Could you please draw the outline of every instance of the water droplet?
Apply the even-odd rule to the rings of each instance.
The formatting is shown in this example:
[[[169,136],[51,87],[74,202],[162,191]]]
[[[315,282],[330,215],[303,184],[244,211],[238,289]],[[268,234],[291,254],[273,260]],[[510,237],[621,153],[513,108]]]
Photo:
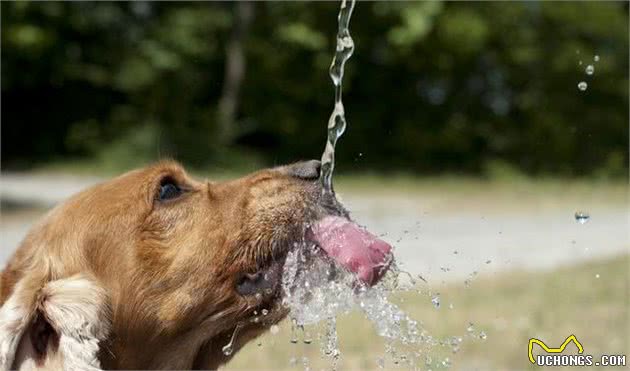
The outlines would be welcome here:
[[[270,329],[271,334],[275,335],[278,334],[279,330],[279,327],[276,325],[272,325]]]
[[[231,344],[227,344],[222,348],[223,354],[227,356],[231,355],[232,351],[232,346]]]
[[[379,369],[384,369],[385,367],[385,362],[384,358],[380,357],[378,358],[377,359],[377,364]]]
[[[257,341],[257,346],[260,347],[262,346],[262,342],[260,340],[258,343]]]
[[[305,356],[303,357],[302,358],[302,364],[304,368],[304,371],[310,371],[309,360],[309,358]]]
[[[457,252],[459,251],[455,250],[454,249],[453,254],[457,255],[459,253]]]
[[[447,356],[442,362],[442,366],[446,368],[449,368],[451,366],[451,362],[449,358]]]
[[[587,213],[581,211],[577,211],[575,214],[575,220],[580,224],[584,224],[589,221],[590,217],[591,216]]]
[[[599,55],[595,55],[594,57],[594,61],[597,62],[600,60],[600,59]]]
[[[298,342],[296,331],[297,320],[296,319],[292,319],[291,330],[291,335],[290,342],[293,344],[297,344]]]
[[[483,331],[482,330],[479,334],[479,338],[482,340],[486,340],[487,336],[485,332]]]
[[[432,359],[428,354],[425,359],[425,365],[427,365],[427,366],[432,364]]]
[[[460,337],[452,337],[451,339],[450,337],[449,345],[451,345],[453,352],[456,353],[459,349],[459,345],[461,344],[462,340],[462,338]]]
[[[264,316],[265,316],[270,312],[266,309],[262,309],[262,311],[261,311]]]
[[[588,75],[592,75],[594,72],[594,66],[592,65],[588,65],[585,69],[585,73]]]
[[[449,305],[449,309],[454,309],[454,306],[451,302]]]
[[[431,301],[433,305],[436,309],[439,309],[440,305],[440,298],[438,293],[437,295],[433,296],[431,300]]]
[[[474,325],[471,321],[466,329],[466,330],[469,334],[473,332],[474,330]]]
[[[596,274],[595,277],[596,278],[600,278],[600,274]]]
[[[579,90],[584,91],[586,90],[588,86],[586,82],[584,81],[581,82],[577,84],[579,85],[577,85]]]
[[[307,344],[311,344],[313,340],[312,339],[311,334],[307,331],[305,330],[304,332],[303,343],[309,345]]]
[[[580,60],[579,63],[580,66],[584,63]]]
[[[235,328],[233,333],[228,344],[225,345],[222,349],[223,354],[227,356],[231,355],[233,351],[234,342],[239,331],[242,326],[239,322]]]

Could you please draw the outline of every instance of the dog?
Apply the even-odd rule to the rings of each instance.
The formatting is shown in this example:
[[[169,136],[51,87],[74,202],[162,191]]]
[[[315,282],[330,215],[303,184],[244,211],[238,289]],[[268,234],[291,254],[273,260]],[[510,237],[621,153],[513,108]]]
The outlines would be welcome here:
[[[327,258],[355,274],[359,284],[372,285],[380,278],[391,260],[391,247],[352,222],[332,191],[323,190],[320,181],[321,163],[314,160],[259,171],[239,179],[226,182],[196,181],[177,162],[166,161],[128,173],[83,191],[54,208],[27,235],[0,276],[0,369],[55,369],[78,370],[119,369],[215,369],[230,360],[241,347],[284,318],[289,312],[282,305],[282,270],[287,253],[307,241],[316,244]],[[248,321],[254,311],[269,310],[263,321]],[[221,351],[237,329],[232,352]]]

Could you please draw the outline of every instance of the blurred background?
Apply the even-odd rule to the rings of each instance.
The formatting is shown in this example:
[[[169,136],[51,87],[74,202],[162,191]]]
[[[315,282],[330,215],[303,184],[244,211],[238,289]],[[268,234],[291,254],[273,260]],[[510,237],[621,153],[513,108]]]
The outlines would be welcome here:
[[[438,350],[423,368],[520,369],[532,367],[527,358],[527,340],[532,336],[557,345],[573,332],[588,352],[617,354],[630,351],[628,234],[629,42],[628,2],[376,2],[357,3],[350,26],[356,49],[346,66],[344,97],[348,129],[337,145],[336,187],[356,219],[393,242],[403,268],[426,279],[421,295],[396,297],[402,307],[423,321],[430,332],[444,338],[461,334],[467,339],[458,352]],[[114,174],[164,158],[176,158],[199,176],[224,179],[263,167],[322,156],[326,126],[334,101],[328,70],[334,49],[338,2],[179,3],[128,2],[1,2],[2,90],[0,268],[29,228],[46,210],[78,190]],[[306,355],[314,368],[321,361],[317,346],[290,347],[286,325],[278,336],[266,336],[261,347],[251,346],[236,356],[231,368],[303,368],[301,357]],[[356,316],[339,322],[344,368],[376,368],[384,348],[366,320]],[[576,211],[591,216],[584,225],[574,220]],[[439,290],[443,304],[437,309],[430,301]],[[466,332],[471,321],[477,330]]]

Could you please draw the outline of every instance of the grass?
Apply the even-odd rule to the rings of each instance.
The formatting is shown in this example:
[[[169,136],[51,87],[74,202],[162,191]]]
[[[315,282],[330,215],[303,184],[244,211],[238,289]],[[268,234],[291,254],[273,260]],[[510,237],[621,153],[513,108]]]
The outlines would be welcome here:
[[[435,347],[428,352],[433,362],[426,368],[442,369],[440,361],[449,356],[453,369],[518,370],[537,369],[528,361],[527,348],[529,338],[536,337],[551,347],[559,346],[569,334],[575,334],[584,347],[585,354],[593,354],[596,359],[602,354],[630,354],[629,329],[630,256],[626,255],[606,260],[541,273],[529,272],[513,272],[487,277],[480,277],[467,286],[462,283],[453,283],[431,289],[440,293],[442,305],[438,310],[433,307],[428,296],[411,291],[391,298],[414,318],[420,320],[431,335],[442,339],[460,335],[463,339],[459,352],[453,354],[450,347]],[[289,344],[290,332],[286,320],[277,335],[267,334],[261,338],[262,345],[258,347],[255,340],[238,353],[226,369],[302,369],[301,362],[297,366],[289,364],[291,357],[308,357],[312,369],[330,369],[330,361],[322,357],[316,340],[312,345]],[[358,313],[342,316],[338,321],[338,326],[342,357],[341,369],[377,369],[376,358],[384,355],[385,345],[372,328],[371,324]],[[473,337],[465,330],[472,321],[474,326]],[[484,341],[478,336],[482,330],[488,335]],[[390,362],[385,365],[386,370],[397,367]],[[575,349],[571,344],[565,352],[574,353]]]

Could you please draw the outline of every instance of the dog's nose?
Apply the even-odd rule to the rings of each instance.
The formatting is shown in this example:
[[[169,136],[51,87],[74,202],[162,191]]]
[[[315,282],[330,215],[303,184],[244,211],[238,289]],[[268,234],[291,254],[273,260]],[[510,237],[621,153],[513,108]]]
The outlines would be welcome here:
[[[319,178],[321,167],[321,162],[317,160],[306,161],[297,163],[290,165],[286,168],[288,175],[298,178],[306,180],[313,180]]]

